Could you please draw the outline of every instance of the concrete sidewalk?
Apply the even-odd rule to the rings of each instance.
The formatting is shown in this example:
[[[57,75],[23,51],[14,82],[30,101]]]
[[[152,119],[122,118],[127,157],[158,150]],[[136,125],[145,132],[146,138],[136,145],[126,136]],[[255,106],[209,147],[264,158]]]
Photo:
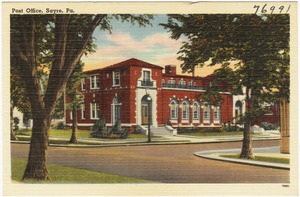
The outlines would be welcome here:
[[[240,154],[241,149],[228,149],[226,150],[219,150],[205,151],[195,152],[194,155],[200,157],[214,160],[218,160],[235,163],[245,164],[259,166],[275,168],[282,169],[290,169],[290,165],[288,164],[277,163],[269,162],[265,162],[253,160],[241,159],[236,159],[224,157],[224,155],[233,155]],[[262,156],[276,158],[280,158],[289,159],[291,155],[287,154],[284,154],[280,153],[280,148],[281,147],[277,146],[276,147],[258,148],[254,148],[252,149],[254,156]]]

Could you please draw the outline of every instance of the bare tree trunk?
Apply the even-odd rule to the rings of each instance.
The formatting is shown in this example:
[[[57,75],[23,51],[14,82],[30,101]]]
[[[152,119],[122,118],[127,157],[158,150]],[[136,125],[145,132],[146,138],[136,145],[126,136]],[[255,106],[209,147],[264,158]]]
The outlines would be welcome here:
[[[24,179],[45,180],[50,180],[49,173],[47,167],[47,151],[49,136],[50,121],[51,121],[50,117],[49,112],[41,111],[37,114],[33,115],[33,122],[32,135],[31,139],[29,155],[27,164],[26,169],[23,176],[23,181]]]
[[[252,150],[252,145],[251,134],[250,129],[251,123],[245,123],[244,126],[243,140],[242,151],[240,155],[240,158],[245,159],[254,159],[253,153]]]
[[[77,111],[76,107],[73,107],[72,110],[72,114],[73,118],[72,123],[72,135],[70,139],[69,143],[78,143],[77,136]]]
[[[10,139],[13,140],[17,140],[17,138],[13,130],[13,107],[14,109],[13,101],[11,101],[10,104]]]

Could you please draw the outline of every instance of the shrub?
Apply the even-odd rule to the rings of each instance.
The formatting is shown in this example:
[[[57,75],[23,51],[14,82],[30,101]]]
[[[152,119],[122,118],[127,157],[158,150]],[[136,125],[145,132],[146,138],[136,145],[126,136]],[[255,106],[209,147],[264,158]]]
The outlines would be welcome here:
[[[91,136],[94,137],[102,137],[103,135],[103,133],[107,132],[106,122],[104,118],[102,117],[100,117],[98,121],[97,119],[97,122],[93,125],[91,130],[92,130]]]
[[[13,120],[13,122],[14,126],[13,124],[14,130],[15,131],[19,130],[19,126],[18,126],[20,121],[18,117],[14,117]]]
[[[278,130],[279,128],[280,127],[276,124],[271,123],[267,122],[261,122],[261,127],[265,129],[266,130]]]
[[[58,123],[52,127],[54,128],[52,129],[66,129],[67,125],[64,124],[64,122],[60,122]]]

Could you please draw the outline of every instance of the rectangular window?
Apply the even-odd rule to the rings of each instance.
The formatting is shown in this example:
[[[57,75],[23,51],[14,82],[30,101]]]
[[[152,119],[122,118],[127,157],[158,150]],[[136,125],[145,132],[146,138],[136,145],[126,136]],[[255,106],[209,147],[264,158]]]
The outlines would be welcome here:
[[[113,86],[119,86],[120,84],[120,72],[117,72],[113,71]]]
[[[91,103],[91,119],[98,119],[99,117],[99,104],[95,103]]]
[[[82,78],[81,81],[81,89],[82,91],[86,90],[86,87],[85,78]]]
[[[186,82],[184,80],[180,80],[178,84],[181,85],[186,85]]]
[[[169,81],[168,79],[168,84],[175,84],[175,80],[174,79],[170,79]]]
[[[150,81],[150,71],[143,71],[143,81]]]
[[[85,104],[82,104],[81,107],[81,119],[85,119]]]
[[[100,79],[99,75],[93,75],[95,76],[90,76],[90,89],[99,89],[100,85]]]

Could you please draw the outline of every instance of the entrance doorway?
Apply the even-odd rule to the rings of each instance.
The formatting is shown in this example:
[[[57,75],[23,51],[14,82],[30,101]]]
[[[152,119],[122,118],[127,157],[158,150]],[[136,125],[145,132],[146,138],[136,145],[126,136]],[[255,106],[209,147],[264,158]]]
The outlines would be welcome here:
[[[148,125],[149,120],[149,116],[151,117],[151,116],[152,107],[151,109],[152,104],[151,106],[152,102],[152,98],[149,103],[148,99],[147,101],[148,95],[144,95],[146,96],[143,96],[141,104],[141,115],[142,125]],[[149,110],[150,110],[150,114],[149,115]],[[151,119],[150,122],[151,124]]]

